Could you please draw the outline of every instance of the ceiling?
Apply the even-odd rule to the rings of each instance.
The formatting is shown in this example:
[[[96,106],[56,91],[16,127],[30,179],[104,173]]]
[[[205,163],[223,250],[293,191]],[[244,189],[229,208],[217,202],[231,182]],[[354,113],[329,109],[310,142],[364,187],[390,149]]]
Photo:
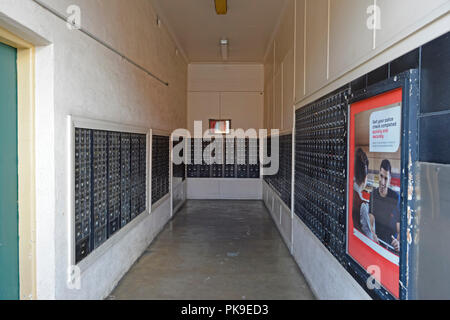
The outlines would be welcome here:
[[[229,47],[228,62],[252,62],[263,63],[265,53],[284,7],[286,0],[228,0],[228,15],[216,15],[214,0],[153,0],[155,8],[162,20],[168,27],[178,44],[184,52],[190,62],[223,62],[221,55],[219,42],[223,38],[229,39]]]

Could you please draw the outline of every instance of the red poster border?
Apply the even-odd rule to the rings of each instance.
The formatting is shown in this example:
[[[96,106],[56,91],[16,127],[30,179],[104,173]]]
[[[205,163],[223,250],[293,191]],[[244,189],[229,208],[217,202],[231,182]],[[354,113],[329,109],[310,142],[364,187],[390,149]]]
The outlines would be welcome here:
[[[385,258],[381,256],[355,236],[353,233],[353,221],[350,219],[353,206],[353,189],[354,171],[355,137],[355,116],[360,113],[366,111],[376,109],[397,103],[401,103],[403,99],[403,89],[399,88],[355,103],[350,105],[350,117],[349,121],[350,125],[349,142],[349,168],[348,190],[347,234],[348,254],[362,267],[366,270],[370,265],[377,265],[380,267],[381,285],[395,297],[399,298],[400,287],[399,283],[400,271],[399,267]]]

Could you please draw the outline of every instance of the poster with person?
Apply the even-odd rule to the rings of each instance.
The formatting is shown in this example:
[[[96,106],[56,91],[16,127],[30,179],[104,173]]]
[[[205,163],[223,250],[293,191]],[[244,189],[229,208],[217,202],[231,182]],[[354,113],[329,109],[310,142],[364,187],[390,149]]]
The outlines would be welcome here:
[[[347,239],[347,250],[349,255],[362,267],[369,272],[377,270],[377,281],[395,297],[399,298],[399,258],[400,254],[401,182],[401,170],[402,88],[391,91],[350,105],[349,162],[349,195]]]

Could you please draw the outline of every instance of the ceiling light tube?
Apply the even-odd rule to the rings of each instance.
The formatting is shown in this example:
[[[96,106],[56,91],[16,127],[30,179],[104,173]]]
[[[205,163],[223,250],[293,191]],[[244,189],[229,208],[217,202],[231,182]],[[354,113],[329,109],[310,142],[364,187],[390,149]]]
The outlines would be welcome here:
[[[223,39],[220,41],[221,51],[222,58],[224,61],[228,60],[228,41],[227,39]]]

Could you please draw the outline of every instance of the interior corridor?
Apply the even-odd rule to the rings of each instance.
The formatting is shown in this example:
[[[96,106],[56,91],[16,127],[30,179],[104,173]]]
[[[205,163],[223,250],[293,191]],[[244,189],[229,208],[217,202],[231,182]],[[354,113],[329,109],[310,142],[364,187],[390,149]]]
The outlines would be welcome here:
[[[176,216],[120,282],[109,298],[121,300],[136,299],[218,300],[293,299],[315,299],[302,274],[289,252],[263,203],[259,201],[188,201]]]
[[[450,253],[450,169],[450,0],[19,0],[0,0],[0,300],[184,300],[255,300],[344,300],[391,300],[450,299]]]

